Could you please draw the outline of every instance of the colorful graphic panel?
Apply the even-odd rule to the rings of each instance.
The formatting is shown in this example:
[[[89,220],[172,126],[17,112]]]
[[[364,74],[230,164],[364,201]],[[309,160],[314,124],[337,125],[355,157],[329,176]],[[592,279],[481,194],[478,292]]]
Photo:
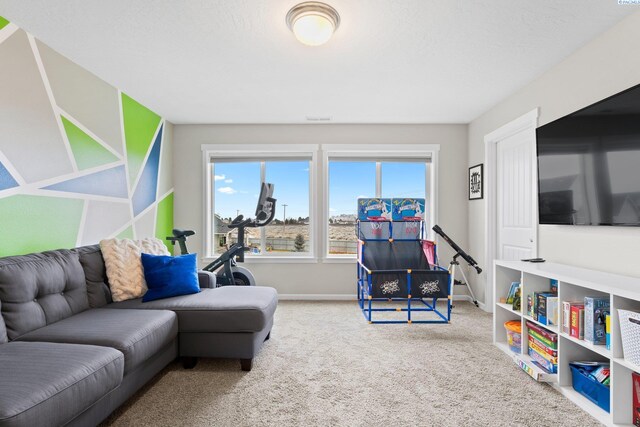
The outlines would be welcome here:
[[[61,118],[64,127],[77,165],[79,169],[83,170],[117,161],[119,159],[112,153],[63,116]]]
[[[122,96],[122,110],[124,125],[124,129],[126,144],[126,152],[129,170],[130,185],[133,186],[152,142],[161,120],[159,116],[130,97],[123,93]]]
[[[18,186],[17,182],[2,163],[0,161],[0,191]]]
[[[173,229],[173,201],[171,168],[172,128],[156,114],[92,74],[37,40],[32,47],[26,32],[19,29],[0,42],[0,104],[9,114],[0,114],[0,214],[2,230],[0,241],[0,257],[31,252],[93,244],[110,237],[137,238],[158,235],[163,239]],[[0,17],[0,30],[9,23]]]

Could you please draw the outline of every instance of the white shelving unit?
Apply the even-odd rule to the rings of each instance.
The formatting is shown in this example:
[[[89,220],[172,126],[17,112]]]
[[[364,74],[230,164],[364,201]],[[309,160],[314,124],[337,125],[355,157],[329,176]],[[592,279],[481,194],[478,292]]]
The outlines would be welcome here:
[[[494,294],[497,298],[494,303],[493,330],[494,344],[506,353],[532,377],[557,389],[565,396],[602,423],[609,426],[632,426],[632,372],[640,373],[640,368],[624,359],[617,309],[625,309],[640,312],[640,279],[553,263],[532,263],[517,261],[505,261],[497,260],[494,264]],[[611,312],[611,349],[574,338],[562,332],[560,327],[542,325],[528,316],[512,309],[511,305],[498,302],[501,297],[506,297],[511,283],[517,281],[521,283],[524,298],[531,292],[549,291],[551,278],[558,281],[559,310],[562,311],[562,301],[579,301],[588,296],[600,296],[610,298]],[[611,413],[607,412],[574,390],[572,386],[572,376],[569,363],[577,360],[594,360],[609,361],[611,369]],[[558,333],[558,374],[550,374],[531,363],[529,359],[526,320],[536,323],[553,332]],[[508,345],[504,324],[507,320],[522,320],[522,354],[513,354]],[[525,299],[522,306],[526,307]]]

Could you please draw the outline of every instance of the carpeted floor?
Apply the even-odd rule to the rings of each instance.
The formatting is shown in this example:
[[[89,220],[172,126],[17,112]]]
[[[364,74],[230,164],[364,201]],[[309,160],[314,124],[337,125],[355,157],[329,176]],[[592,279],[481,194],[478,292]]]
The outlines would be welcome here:
[[[184,370],[179,363],[172,363],[153,381],[110,417],[104,424],[114,426],[481,426],[590,426],[599,424],[550,387],[535,382],[518,369],[509,358],[491,344],[491,315],[467,303],[457,303],[451,325],[368,325],[354,302],[285,302],[279,304],[271,337],[254,362],[253,372],[240,372],[238,360],[201,360],[194,370]]]

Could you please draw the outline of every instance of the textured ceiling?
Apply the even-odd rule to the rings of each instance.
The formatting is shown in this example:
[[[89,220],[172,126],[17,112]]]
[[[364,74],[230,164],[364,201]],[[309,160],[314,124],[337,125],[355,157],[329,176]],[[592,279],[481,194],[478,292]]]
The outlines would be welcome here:
[[[618,5],[616,0],[327,0],[341,14],[341,27],[325,46],[311,48],[298,43],[285,25],[285,15],[296,0],[29,0],[0,0],[0,13],[64,55],[141,101],[174,123],[305,123],[308,116],[331,117],[333,123],[467,123],[639,8]]]

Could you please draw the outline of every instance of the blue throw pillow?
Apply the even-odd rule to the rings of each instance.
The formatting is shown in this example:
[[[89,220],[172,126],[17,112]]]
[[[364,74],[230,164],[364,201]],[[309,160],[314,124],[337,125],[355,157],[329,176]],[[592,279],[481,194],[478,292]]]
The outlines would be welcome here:
[[[142,253],[141,259],[148,290],[143,297],[143,302],[183,295],[191,294],[200,292],[197,270],[195,253],[176,257],[160,255],[153,255]]]

